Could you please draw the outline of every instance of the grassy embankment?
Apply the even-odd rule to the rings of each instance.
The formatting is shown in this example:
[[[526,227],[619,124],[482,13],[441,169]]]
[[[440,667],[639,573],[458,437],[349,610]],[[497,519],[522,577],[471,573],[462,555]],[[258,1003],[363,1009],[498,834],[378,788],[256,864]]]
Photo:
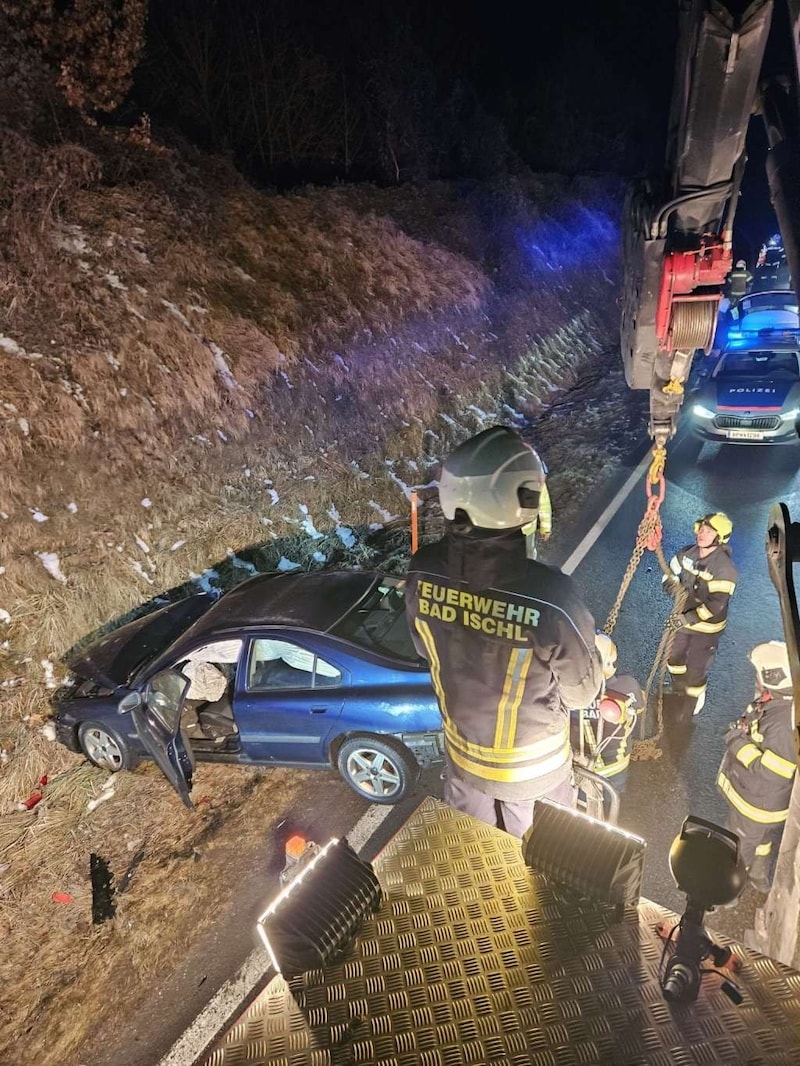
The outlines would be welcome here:
[[[396,524],[394,565],[400,565],[407,545],[405,486],[428,484],[451,443],[499,419],[535,415],[614,344],[614,200],[599,188],[531,178],[458,188],[308,190],[282,197],[254,192],[221,164],[95,139],[90,147],[43,148],[17,133],[4,139],[7,247],[2,269],[0,484],[0,605],[2,609],[0,661],[0,935],[3,939],[0,1061],[24,1045],[28,1062],[71,1063],[90,1034],[110,1024],[200,931],[194,917],[232,892],[220,829],[241,836],[279,816],[308,775],[201,768],[196,789],[206,800],[192,816],[183,810],[150,765],[114,780],[114,795],[91,810],[108,777],[45,739],[49,686],[64,674],[59,658],[84,637],[213,568],[224,586],[249,575],[243,560],[269,571],[283,558],[301,566],[381,564],[370,526]],[[119,877],[138,850],[146,850],[112,924],[92,926],[89,853],[103,854]],[[572,487],[603,472],[608,458],[588,448],[578,464],[572,446]],[[550,457],[557,505],[568,440],[558,433]],[[30,812],[15,809],[47,774],[43,800]],[[173,921],[175,896],[180,893],[185,923]],[[355,546],[345,550],[342,528],[355,532]],[[56,905],[53,892],[68,892],[75,902]],[[187,861],[201,845],[210,862]]]

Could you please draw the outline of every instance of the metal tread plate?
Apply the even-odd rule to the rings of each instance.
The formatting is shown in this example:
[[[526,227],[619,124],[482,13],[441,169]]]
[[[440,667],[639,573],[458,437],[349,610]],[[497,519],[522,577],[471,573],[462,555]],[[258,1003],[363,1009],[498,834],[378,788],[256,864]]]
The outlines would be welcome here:
[[[719,990],[719,977],[705,976],[697,1003],[676,1005],[665,1002],[657,978],[664,943],[654,930],[659,921],[676,919],[672,913],[644,899],[617,924],[606,908],[566,898],[523,862],[519,840],[431,799],[425,800],[373,864],[385,894],[380,910],[367,920],[337,963],[286,982],[277,975],[219,1042],[204,1066],[235,1066],[261,1063],[273,1066],[457,1066],[496,1063],[511,1066],[696,1066],[726,1064],[793,1066],[800,1062],[800,974],[736,945],[743,966],[736,979],[746,998],[737,1007]]]

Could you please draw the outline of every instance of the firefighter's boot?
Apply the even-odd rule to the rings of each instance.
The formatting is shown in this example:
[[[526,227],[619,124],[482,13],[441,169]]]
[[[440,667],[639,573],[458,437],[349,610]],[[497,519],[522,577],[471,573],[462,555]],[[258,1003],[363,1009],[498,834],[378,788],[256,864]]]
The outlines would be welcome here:
[[[768,873],[768,855],[756,855],[751,865],[748,870],[748,882],[754,889],[760,893],[767,894],[770,889],[770,883]]]

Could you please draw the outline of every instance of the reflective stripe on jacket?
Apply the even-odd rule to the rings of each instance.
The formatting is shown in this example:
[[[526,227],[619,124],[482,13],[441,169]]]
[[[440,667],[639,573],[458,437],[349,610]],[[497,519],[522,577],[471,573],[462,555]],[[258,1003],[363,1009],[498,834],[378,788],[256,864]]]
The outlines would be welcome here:
[[[595,625],[570,579],[559,571],[526,558],[524,537],[518,531],[499,537],[473,540],[452,533],[415,553],[410,563],[406,586],[406,602],[410,628],[418,650],[428,661],[443,719],[446,750],[456,772],[475,787],[502,800],[522,800],[544,795],[567,779],[571,771],[568,708],[586,706],[595,698],[602,681],[601,665],[594,645]]]
[[[756,823],[768,825],[782,822],[786,820],[796,766],[793,737],[791,697],[771,699],[767,696],[751,703],[743,716],[744,729],[730,731],[716,784],[733,808],[745,817]]]
[[[719,545],[708,555],[701,559],[697,545],[688,545],[677,553],[670,562],[670,569],[687,593],[683,614],[686,630],[709,634],[721,632],[726,627],[730,598],[735,590],[738,573],[729,553],[727,546]]]

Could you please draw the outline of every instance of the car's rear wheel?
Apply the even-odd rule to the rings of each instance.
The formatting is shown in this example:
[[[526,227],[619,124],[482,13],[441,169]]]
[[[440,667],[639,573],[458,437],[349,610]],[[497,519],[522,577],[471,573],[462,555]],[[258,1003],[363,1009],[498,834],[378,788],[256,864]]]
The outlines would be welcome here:
[[[105,725],[92,722],[81,723],[78,733],[78,739],[81,749],[89,761],[100,768],[113,772],[132,769],[138,761],[136,756],[122,737]]]
[[[392,738],[363,735],[352,737],[343,743],[337,755],[337,767],[344,781],[361,797],[378,804],[395,804],[406,798],[413,790],[419,778],[420,768],[412,752],[399,741]]]

